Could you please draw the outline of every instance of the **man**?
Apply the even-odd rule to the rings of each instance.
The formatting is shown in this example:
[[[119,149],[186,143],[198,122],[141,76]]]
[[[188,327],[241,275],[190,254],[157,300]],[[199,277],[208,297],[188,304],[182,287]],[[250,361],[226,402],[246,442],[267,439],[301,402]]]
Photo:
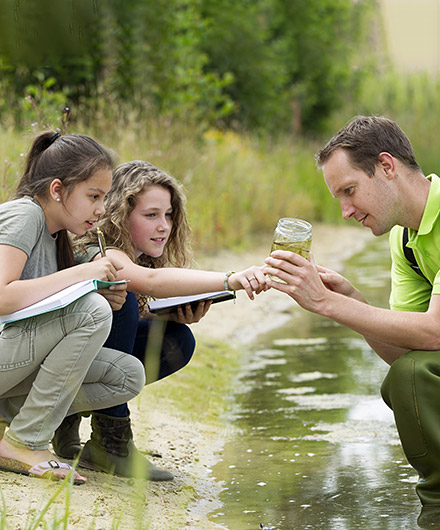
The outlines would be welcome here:
[[[276,251],[266,260],[266,273],[284,280],[285,285],[267,278],[268,286],[288,294],[307,310],[327,317],[363,335],[374,351],[391,366],[382,388],[382,397],[393,410],[403,448],[409,462],[420,474],[416,490],[424,507],[440,506],[440,185],[440,178],[435,175],[425,177],[416,161],[410,141],[396,123],[383,117],[357,117],[339,131],[317,155],[317,161],[331,194],[339,200],[344,219],[353,218],[378,236],[390,232],[390,245],[392,257],[392,285],[389,310],[371,306],[347,280],[333,271],[320,267],[292,252]],[[403,250],[403,226],[408,228],[408,246],[412,249],[423,276],[412,267]]]

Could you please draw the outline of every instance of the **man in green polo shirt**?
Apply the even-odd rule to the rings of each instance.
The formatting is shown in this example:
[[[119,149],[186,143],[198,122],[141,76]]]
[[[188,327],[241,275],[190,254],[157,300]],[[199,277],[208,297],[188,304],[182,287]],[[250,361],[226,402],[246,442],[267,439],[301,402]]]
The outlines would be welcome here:
[[[331,194],[338,199],[345,219],[353,218],[378,236],[389,232],[392,257],[392,289],[389,310],[368,305],[361,293],[344,278],[333,271],[320,267],[292,252],[276,251],[266,260],[266,273],[284,280],[284,284],[268,279],[268,285],[291,296],[305,309],[327,317],[362,334],[375,352],[391,366],[382,388],[382,397],[393,410],[402,445],[409,462],[420,473],[416,489],[423,506],[440,506],[440,218],[440,179],[435,175],[425,177],[416,161],[410,141],[396,123],[383,117],[357,117],[337,133],[317,155],[317,161]],[[412,248],[417,262],[413,269],[403,250],[403,227],[408,227],[408,248]]]

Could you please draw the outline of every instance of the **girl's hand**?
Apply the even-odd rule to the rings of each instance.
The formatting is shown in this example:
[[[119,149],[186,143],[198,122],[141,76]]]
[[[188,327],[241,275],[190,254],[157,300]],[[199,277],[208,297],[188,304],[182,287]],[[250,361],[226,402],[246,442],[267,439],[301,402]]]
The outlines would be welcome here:
[[[253,266],[245,270],[237,273],[233,273],[228,279],[227,283],[230,290],[237,290],[244,289],[251,300],[254,300],[254,292],[257,294],[268,289],[266,278],[263,272],[263,267]]]
[[[99,289],[97,292],[104,296],[109,303],[113,311],[117,311],[120,310],[125,302],[127,293],[127,283],[121,284],[113,285],[106,289]]]
[[[89,275],[87,279],[95,279],[107,281],[114,281],[118,280],[118,271],[123,268],[123,265],[119,263],[117,259],[113,258],[105,257],[95,257],[93,261],[91,262],[80,265],[78,267],[88,268],[87,272]]]
[[[191,304],[187,304],[184,306],[179,306],[177,309],[177,314],[170,317],[169,319],[179,323],[186,324],[190,324],[198,322],[205,316],[212,304],[212,300],[208,300],[199,302],[194,312],[192,309]]]

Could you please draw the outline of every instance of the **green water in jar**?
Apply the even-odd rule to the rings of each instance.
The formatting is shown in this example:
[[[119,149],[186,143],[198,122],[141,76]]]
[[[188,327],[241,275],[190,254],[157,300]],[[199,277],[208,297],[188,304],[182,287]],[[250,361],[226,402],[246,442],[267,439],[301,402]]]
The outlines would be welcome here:
[[[291,251],[298,254],[304,258],[308,259],[311,247],[312,239],[311,237],[303,241],[283,241],[285,242],[277,241],[273,241],[271,249],[271,253],[276,250],[282,250]]]

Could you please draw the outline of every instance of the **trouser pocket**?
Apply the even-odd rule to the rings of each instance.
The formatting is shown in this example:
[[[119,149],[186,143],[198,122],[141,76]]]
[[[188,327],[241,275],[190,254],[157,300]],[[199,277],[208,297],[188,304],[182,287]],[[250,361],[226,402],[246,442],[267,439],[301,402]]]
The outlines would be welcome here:
[[[0,334],[0,371],[7,371],[12,370],[32,364],[35,358],[35,327],[30,319],[21,323],[13,323],[5,325]],[[2,385],[2,392],[6,388]]]

